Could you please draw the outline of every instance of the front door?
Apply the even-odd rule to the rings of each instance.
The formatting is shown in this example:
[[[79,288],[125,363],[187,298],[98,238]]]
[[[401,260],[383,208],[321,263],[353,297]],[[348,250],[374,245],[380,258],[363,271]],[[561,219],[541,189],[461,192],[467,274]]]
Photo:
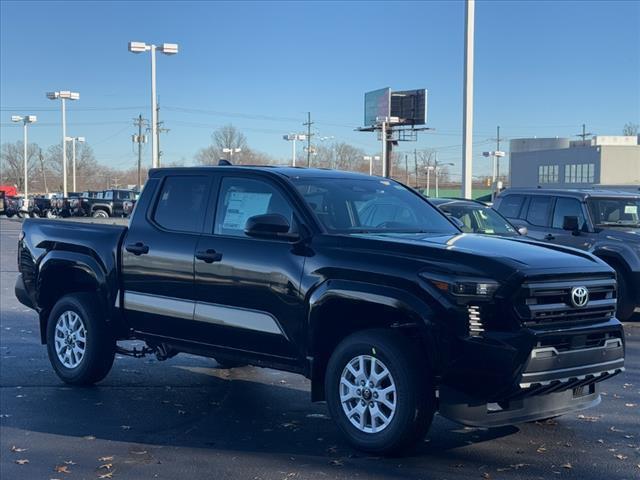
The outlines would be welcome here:
[[[550,233],[551,238],[546,239],[552,243],[563,245],[584,250],[590,250],[594,239],[594,233],[590,233],[582,203],[578,200],[574,198],[562,197],[557,197],[555,204]],[[578,223],[579,233],[565,230],[563,229],[564,223],[564,217],[571,216],[578,218]]]
[[[145,195],[145,203],[139,206],[140,215],[134,216],[128,233],[123,243],[122,264],[125,314],[129,325],[138,331],[161,336],[179,336],[184,339],[192,335],[194,302],[194,254],[203,226],[212,179],[210,174],[170,175],[160,180],[150,179],[144,189],[154,188],[153,195]]]
[[[208,343],[243,351],[247,354],[267,355],[274,361],[290,361],[304,354],[295,350],[294,345],[300,345],[304,332],[305,304],[299,289],[305,259],[289,241],[250,238],[244,232],[246,222],[251,216],[269,213],[284,215],[295,228],[298,217],[286,192],[267,177],[259,174],[239,177],[230,174],[221,178],[214,219],[211,223],[211,231],[204,233],[198,242],[195,261],[196,301],[194,320],[206,327]]]

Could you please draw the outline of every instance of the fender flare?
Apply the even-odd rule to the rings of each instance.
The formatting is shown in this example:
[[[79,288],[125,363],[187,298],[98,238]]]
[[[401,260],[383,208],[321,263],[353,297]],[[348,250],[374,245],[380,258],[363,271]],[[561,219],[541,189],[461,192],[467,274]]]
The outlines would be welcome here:
[[[622,245],[605,244],[607,245],[598,246],[592,253],[605,262],[605,258],[612,258],[622,265],[629,273],[635,271],[640,271],[640,256],[636,253],[627,245]]]

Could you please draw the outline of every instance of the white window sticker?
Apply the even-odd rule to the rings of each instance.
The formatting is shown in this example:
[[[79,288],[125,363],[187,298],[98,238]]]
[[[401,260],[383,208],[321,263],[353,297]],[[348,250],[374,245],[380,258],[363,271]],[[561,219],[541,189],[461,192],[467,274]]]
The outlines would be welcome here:
[[[272,195],[271,193],[235,192],[231,192],[224,219],[223,225],[223,229],[236,230],[243,230],[248,219],[256,215],[266,214]]]
[[[624,213],[626,214],[637,215],[638,211],[638,206],[634,205],[626,205],[625,208]]]

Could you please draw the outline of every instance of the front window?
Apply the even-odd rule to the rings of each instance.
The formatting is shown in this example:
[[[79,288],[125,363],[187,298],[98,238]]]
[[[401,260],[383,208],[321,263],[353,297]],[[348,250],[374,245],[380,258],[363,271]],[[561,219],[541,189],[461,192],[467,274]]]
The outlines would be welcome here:
[[[625,226],[640,227],[640,199],[634,198],[590,198],[587,202],[593,220],[596,225],[605,226]]]
[[[459,232],[445,217],[420,196],[394,181],[376,178],[368,179],[318,178],[301,178],[292,180],[309,207],[315,214],[327,230],[333,233],[436,233],[455,234]]]

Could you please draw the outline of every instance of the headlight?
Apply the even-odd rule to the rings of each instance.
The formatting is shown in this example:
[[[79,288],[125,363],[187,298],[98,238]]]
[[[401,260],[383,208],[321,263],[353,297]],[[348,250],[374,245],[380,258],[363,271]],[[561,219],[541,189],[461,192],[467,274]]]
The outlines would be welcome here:
[[[487,279],[468,277],[449,277],[442,275],[433,275],[428,272],[423,272],[419,275],[428,281],[432,285],[440,291],[459,297],[491,298],[500,286],[498,282]]]

